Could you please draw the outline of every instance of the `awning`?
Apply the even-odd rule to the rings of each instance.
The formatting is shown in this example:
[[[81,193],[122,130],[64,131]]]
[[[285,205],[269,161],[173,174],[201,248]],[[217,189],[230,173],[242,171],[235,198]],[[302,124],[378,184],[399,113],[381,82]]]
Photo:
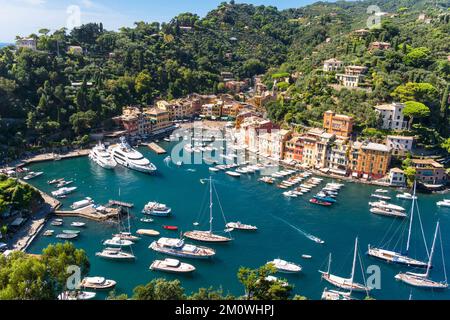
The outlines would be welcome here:
[[[360,175],[356,172],[353,172],[352,175],[352,177],[357,177]]]
[[[345,176],[347,173],[346,171],[337,169],[330,169],[330,172],[340,175],[341,175]]]
[[[327,168],[323,168],[319,170],[324,173],[327,173],[331,170]]]

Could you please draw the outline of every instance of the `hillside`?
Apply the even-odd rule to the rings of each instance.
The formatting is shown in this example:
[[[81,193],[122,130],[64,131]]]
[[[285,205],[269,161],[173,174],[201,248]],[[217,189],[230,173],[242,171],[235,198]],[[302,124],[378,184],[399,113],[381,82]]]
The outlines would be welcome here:
[[[230,71],[240,79],[267,72],[267,85],[272,86],[272,74],[282,72],[302,74],[298,80],[282,88],[287,91],[286,98],[268,106],[270,116],[275,120],[288,123],[312,124],[319,120],[324,110],[331,109],[357,116],[360,131],[373,133],[376,120],[371,107],[376,103],[398,99],[391,94],[400,86],[409,83],[428,83],[434,88],[424,94],[415,92],[407,96],[424,103],[431,109],[431,116],[418,123],[426,134],[430,145],[441,143],[448,135],[448,104],[442,101],[448,86],[450,64],[448,60],[450,30],[448,4],[422,0],[391,0],[326,3],[317,3],[306,7],[279,11],[275,7],[228,3],[222,4],[202,18],[189,13],[180,14],[167,24],[137,22],[133,28],[123,28],[117,32],[105,30],[101,24],[88,24],[67,33],[62,29],[52,34],[44,28],[32,36],[37,39],[37,51],[23,50],[14,51],[12,47],[0,48],[0,149],[4,157],[13,157],[30,148],[85,143],[87,133],[96,128],[109,128],[111,117],[120,113],[123,106],[131,104],[151,103],[158,98],[177,98],[193,92],[206,93],[224,92],[219,72]],[[329,86],[335,83],[334,75],[325,75],[320,71],[323,61],[332,57],[340,58],[347,64],[361,64],[369,67],[368,82],[372,93],[346,90],[338,91]],[[383,17],[382,29],[373,30],[367,39],[354,38],[351,31],[365,27],[368,16],[366,9],[371,4],[379,5],[384,12],[396,13],[396,17]],[[393,42],[395,50],[368,53],[367,45],[376,40]],[[69,46],[82,46],[84,54],[68,53]],[[430,24],[417,20],[420,13],[425,13],[432,19]],[[71,86],[72,81],[82,83],[79,87]]]

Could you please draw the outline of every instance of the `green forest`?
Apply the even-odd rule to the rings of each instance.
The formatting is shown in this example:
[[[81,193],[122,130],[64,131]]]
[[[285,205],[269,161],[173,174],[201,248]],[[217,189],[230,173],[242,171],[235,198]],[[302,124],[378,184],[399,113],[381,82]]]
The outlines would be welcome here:
[[[182,13],[167,23],[137,22],[133,27],[112,31],[106,30],[101,23],[90,23],[69,31],[63,28],[54,32],[44,28],[29,36],[37,39],[37,50],[21,49],[17,50],[12,46],[0,49],[0,158],[7,161],[26,152],[47,147],[76,146],[88,143],[91,132],[112,127],[111,117],[118,115],[125,105],[150,104],[160,98],[169,99],[181,97],[191,93],[219,93],[225,91],[219,75],[224,71],[232,72],[237,79],[246,79],[258,74],[265,74],[265,81],[270,88],[278,77],[284,74],[295,75],[289,83],[277,82],[277,89],[286,93],[267,106],[269,116],[274,120],[286,124],[313,125],[320,121],[323,112],[329,109],[355,116],[357,120],[357,130],[366,136],[381,137],[387,133],[376,130],[377,119],[372,107],[378,103],[392,101],[409,102],[410,108],[411,130],[422,138],[420,143],[429,148],[449,148],[448,133],[448,97],[450,70],[450,12],[448,3],[423,0],[371,0],[354,2],[318,3],[298,9],[279,10],[272,6],[258,6],[223,2],[203,18],[191,13]],[[367,79],[369,91],[353,90],[336,90],[331,85],[337,83],[333,74],[324,74],[322,70],[323,61],[334,56],[348,64],[364,65],[369,68]],[[372,29],[368,38],[354,37],[351,31],[365,27],[369,15],[366,10],[370,4],[376,4],[384,11],[396,15],[383,18],[380,28]],[[367,51],[369,44],[375,40],[391,42],[394,48],[384,51]],[[82,55],[67,49],[71,46],[82,46]],[[430,18],[430,23],[417,20],[421,12]]]

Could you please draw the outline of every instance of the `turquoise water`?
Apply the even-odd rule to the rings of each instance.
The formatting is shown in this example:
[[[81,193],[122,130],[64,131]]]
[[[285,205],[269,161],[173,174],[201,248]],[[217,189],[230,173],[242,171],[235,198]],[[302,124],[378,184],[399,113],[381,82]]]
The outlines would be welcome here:
[[[143,237],[133,248],[137,261],[129,263],[109,261],[95,257],[95,252],[102,250],[102,240],[108,239],[117,229],[116,224],[90,222],[79,238],[74,242],[77,247],[85,249],[91,262],[91,275],[100,275],[117,281],[117,292],[131,293],[134,287],[159,277],[170,279],[179,278],[189,294],[201,287],[223,287],[224,291],[237,295],[243,294],[243,289],[237,279],[236,274],[240,266],[256,268],[275,258],[280,258],[301,264],[304,270],[298,275],[279,275],[295,286],[295,293],[304,295],[311,299],[319,299],[324,288],[332,286],[320,280],[319,269],[326,270],[329,252],[333,254],[332,273],[346,277],[350,275],[355,237],[359,235],[361,256],[364,266],[377,265],[381,267],[381,290],[373,290],[373,296],[378,299],[408,299],[411,293],[413,299],[450,299],[450,291],[435,291],[416,289],[395,281],[394,275],[405,268],[385,264],[365,256],[367,244],[379,245],[386,234],[388,239],[394,233],[386,231],[401,229],[402,222],[368,213],[369,196],[377,187],[347,183],[338,196],[338,203],[330,208],[315,206],[308,202],[312,194],[295,199],[284,199],[281,190],[258,181],[259,175],[242,176],[239,180],[220,173],[212,174],[227,221],[239,221],[258,226],[257,233],[233,232],[233,243],[209,246],[216,249],[217,255],[210,261],[184,259],[197,268],[196,272],[187,276],[171,275],[150,271],[149,266],[154,259],[165,257],[147,248],[154,238]],[[64,207],[89,195],[98,203],[105,203],[110,199],[132,202],[136,205],[131,211],[132,231],[142,228],[159,230],[162,236],[177,237],[179,232],[162,230],[162,225],[175,225],[184,231],[192,230],[194,221],[200,221],[203,229],[208,228],[206,213],[200,214],[208,186],[200,183],[200,179],[209,177],[208,165],[194,165],[179,167],[164,164],[165,155],[157,156],[146,148],[139,149],[158,166],[158,173],[154,177],[119,167],[110,172],[92,163],[87,157],[53,162],[40,163],[32,166],[35,171],[44,171],[45,175],[32,181],[34,185],[48,192],[55,190],[45,182],[60,177],[75,181],[78,191],[64,201]],[[449,247],[450,209],[440,209],[434,204],[445,196],[439,195],[422,195],[419,200],[426,238],[430,245],[437,219],[441,220],[442,238],[448,264],[450,258]],[[140,212],[145,204],[152,200],[166,203],[173,208],[173,218],[156,218],[153,224],[140,223],[139,219],[143,216]],[[415,224],[411,255],[423,258],[425,254],[418,225]],[[431,277],[436,280],[443,280],[441,249],[438,245]],[[38,253],[57,238],[38,237],[28,250],[33,253]],[[224,225],[216,204],[215,229],[222,230]],[[325,240],[325,244],[319,245],[305,237],[303,231]],[[71,222],[80,218],[64,218],[66,230]],[[392,201],[409,208],[410,201]],[[310,260],[302,259],[301,254],[309,254],[314,257]],[[362,281],[361,271],[357,269],[357,280]],[[48,225],[44,230],[61,228]],[[171,146],[167,143],[161,143],[166,149]],[[390,241],[393,246],[399,235]],[[390,195],[395,197],[396,191],[390,190]]]

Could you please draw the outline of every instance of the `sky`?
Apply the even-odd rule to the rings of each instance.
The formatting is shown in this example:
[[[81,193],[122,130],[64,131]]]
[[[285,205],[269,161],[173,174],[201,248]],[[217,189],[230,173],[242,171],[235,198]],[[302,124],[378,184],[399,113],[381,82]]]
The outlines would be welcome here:
[[[102,22],[105,28],[109,30],[115,30],[124,26],[132,26],[135,21],[144,21],[148,22],[155,21],[161,22],[168,21],[179,13],[190,12],[203,16],[209,11],[217,7],[224,0],[0,0],[0,42],[13,43],[16,36],[27,36],[32,33],[37,33],[40,28],[47,28],[53,31],[65,27],[71,27],[79,23]],[[317,1],[315,0],[237,0],[236,3],[244,2],[259,5],[273,5],[280,9],[300,7]]]

